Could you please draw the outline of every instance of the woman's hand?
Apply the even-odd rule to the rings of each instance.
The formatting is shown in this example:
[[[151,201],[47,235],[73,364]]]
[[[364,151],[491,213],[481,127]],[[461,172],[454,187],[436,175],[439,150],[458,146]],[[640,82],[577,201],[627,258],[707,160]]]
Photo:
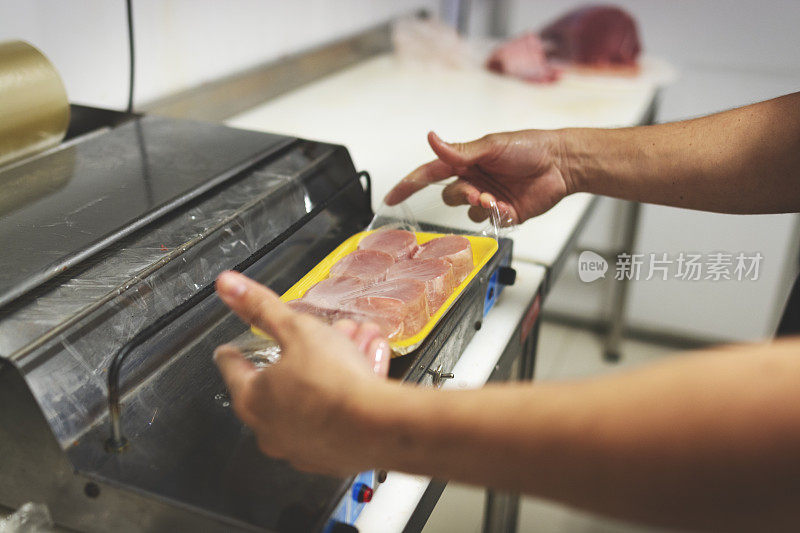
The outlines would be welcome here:
[[[519,224],[550,209],[568,194],[575,192],[564,170],[557,134],[551,131],[528,130],[517,132],[491,134],[472,142],[451,144],[443,141],[433,132],[429,133],[428,140],[438,159],[421,166],[408,175],[387,194],[385,201],[388,205],[395,205],[431,183],[455,176],[460,179],[444,188],[442,195],[445,203],[452,206],[470,204],[469,216],[477,222],[487,218],[492,203],[496,203],[502,223]]]
[[[368,468],[366,439],[353,439],[354,434],[369,433],[361,424],[373,390],[386,383],[377,376],[386,376],[391,351],[387,341],[381,337],[378,326],[368,323],[359,325],[351,321],[340,321],[331,327],[311,316],[295,312],[267,288],[238,273],[226,272],[217,279],[217,292],[224,302],[247,323],[255,325],[273,336],[282,347],[282,359],[273,366],[258,369],[232,345],[220,346],[215,353],[215,360],[229,389],[235,414],[254,431],[261,451],[273,457],[286,459],[298,469],[342,475]],[[353,449],[362,444],[366,450]]]

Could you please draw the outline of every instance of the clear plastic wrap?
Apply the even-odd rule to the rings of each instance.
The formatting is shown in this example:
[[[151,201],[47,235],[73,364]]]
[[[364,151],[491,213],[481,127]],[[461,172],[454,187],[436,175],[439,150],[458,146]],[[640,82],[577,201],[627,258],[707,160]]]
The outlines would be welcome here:
[[[29,502],[24,504],[15,512],[4,518],[0,518],[0,533],[53,533],[56,531],[48,508],[45,504]]]
[[[485,206],[474,206],[464,205],[450,206],[445,203],[444,198],[450,186],[456,183],[456,177],[441,181],[429,182],[406,180],[397,186],[403,188],[403,196],[409,196],[393,206],[383,202],[377,210],[374,218],[368,229],[373,229],[394,227],[414,231],[421,231],[427,229],[443,228],[458,233],[485,236],[497,239],[513,230],[514,221],[508,214],[501,211],[495,199],[487,198]]]
[[[0,320],[0,354],[28,353],[14,359],[25,371],[27,379],[58,439],[66,446],[85,430],[87,420],[101,416],[106,410],[106,370],[114,354],[137,332],[211,283],[221,271],[232,267],[285,231],[315,206],[299,176],[315,162],[319,154],[292,151],[277,159],[251,171],[246,177],[193,205],[168,216],[146,232],[138,232],[91,258],[80,272],[29,298]],[[163,363],[163,357],[148,358],[148,352],[133,355],[126,365],[124,387],[135,383]]]
[[[453,27],[447,25],[436,19],[422,19],[414,17],[400,19],[392,27],[392,39],[395,55],[402,60],[429,65],[433,67],[466,68],[477,68],[479,64],[478,57],[468,42],[461,38]]]
[[[281,297],[296,311],[312,314],[329,323],[344,319],[376,323],[390,342],[394,356],[404,355],[416,349],[455,303],[482,267],[498,249],[497,240],[510,229],[511,219],[502,216],[494,201],[477,213],[473,210],[471,219],[468,206],[447,207],[443,204],[442,194],[450,181],[417,186],[415,194],[392,207],[382,203],[367,229],[347,240]],[[261,343],[248,334],[235,341],[242,352],[253,360],[263,364],[265,353],[273,363],[280,348],[264,332],[254,331],[267,338]],[[365,251],[394,259],[389,265],[357,264]]]

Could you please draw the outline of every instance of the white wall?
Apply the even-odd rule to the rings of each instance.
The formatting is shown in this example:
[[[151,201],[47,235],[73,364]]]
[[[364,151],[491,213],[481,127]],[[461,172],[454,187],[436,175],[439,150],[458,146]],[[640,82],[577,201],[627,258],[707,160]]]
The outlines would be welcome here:
[[[740,0],[615,0],[637,19],[645,53],[667,59],[679,69],[681,79],[664,91],[658,120],[669,121],[702,115],[800,90],[800,2],[785,0],[748,1]],[[722,251],[759,251],[765,256],[762,275],[758,282],[639,282],[632,285],[629,315],[630,324],[675,334],[716,339],[744,340],[771,335],[788,289],[787,284],[797,265],[797,215],[747,217],[701,213],[654,206],[644,206],[637,247],[639,252]],[[547,304],[553,310],[590,317],[602,314],[609,284],[585,285],[577,279],[573,264],[569,264]],[[587,2],[571,0],[510,0],[510,33],[539,28],[562,13]],[[603,199],[597,214],[591,220],[579,247],[610,249],[614,239],[613,217],[619,202]]]
[[[438,13],[439,0],[225,0],[133,0],[137,59],[137,78],[135,100],[140,103],[300,50],[344,36],[422,7]],[[58,69],[64,80],[71,102],[121,109],[127,102],[128,59],[124,0],[0,0],[0,41],[15,39],[27,40],[44,51]]]

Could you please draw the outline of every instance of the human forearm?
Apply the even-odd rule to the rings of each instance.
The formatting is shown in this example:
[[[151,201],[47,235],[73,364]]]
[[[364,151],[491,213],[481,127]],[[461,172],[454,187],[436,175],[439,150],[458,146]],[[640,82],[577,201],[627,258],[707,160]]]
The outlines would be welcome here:
[[[238,273],[222,274],[217,282],[218,294],[242,319],[273,335],[282,348],[280,363],[260,370],[233,346],[219,347],[214,358],[229,388],[234,413],[253,430],[260,449],[270,456],[288,459],[296,468],[339,475],[380,467],[526,492],[620,518],[697,529],[752,530],[796,530],[800,520],[800,460],[800,339],[765,345],[713,350],[706,354],[675,358],[639,371],[587,381],[561,384],[492,386],[476,391],[431,391],[376,378],[374,363],[390,353],[376,326],[341,321],[332,327],[293,310],[272,292]]]
[[[559,129],[561,163],[571,191],[584,191],[637,201],[729,213],[772,213],[800,211],[800,92],[786,96],[694,120],[652,126],[606,130],[596,129]]]
[[[800,469],[795,455],[800,443],[800,344],[796,343],[772,347],[728,349],[696,357],[682,358],[636,372],[579,383],[496,387],[467,392],[433,392],[392,385],[378,392],[373,401],[371,460],[379,466],[530,493],[624,519],[691,528],[724,529],[781,528],[800,519],[794,504],[800,492]]]

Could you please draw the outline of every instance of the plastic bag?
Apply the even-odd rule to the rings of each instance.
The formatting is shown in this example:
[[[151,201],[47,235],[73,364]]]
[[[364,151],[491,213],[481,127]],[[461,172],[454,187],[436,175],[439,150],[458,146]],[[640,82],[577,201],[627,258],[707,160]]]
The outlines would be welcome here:
[[[443,196],[448,187],[456,182],[456,178],[434,182],[424,182],[404,181],[403,185],[409,194],[407,198],[392,207],[383,202],[376,211],[375,216],[367,229],[374,229],[394,227],[416,231],[439,228],[447,232],[485,236],[498,239],[512,231],[515,224],[513,220],[508,214],[501,211],[495,201],[489,200],[488,207],[477,209],[466,205],[450,206],[445,204]],[[480,215],[481,220],[474,219],[475,215]]]
[[[55,531],[49,511],[45,504],[28,502],[23,505],[14,513],[0,520],[0,533],[50,533]]]
[[[479,57],[466,41],[460,37],[455,29],[436,19],[404,18],[397,21],[392,28],[392,40],[396,56],[404,61],[454,68],[477,68],[479,64]]]

